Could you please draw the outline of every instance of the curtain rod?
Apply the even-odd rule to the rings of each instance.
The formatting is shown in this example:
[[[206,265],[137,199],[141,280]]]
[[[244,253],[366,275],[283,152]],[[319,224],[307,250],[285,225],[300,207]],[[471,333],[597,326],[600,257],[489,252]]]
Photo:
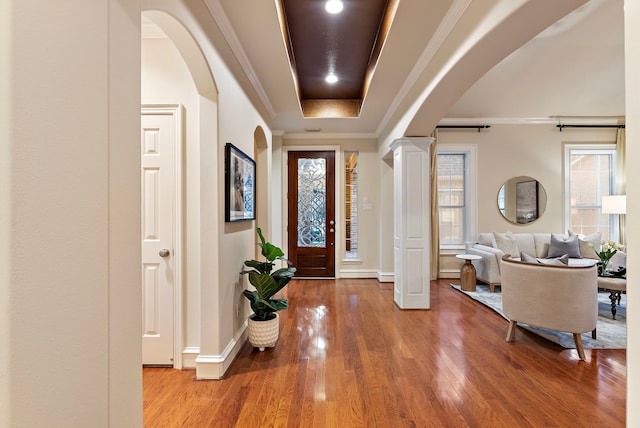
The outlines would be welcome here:
[[[479,132],[483,129],[487,129],[491,127],[490,125],[484,124],[482,125],[437,125],[436,128],[439,129],[475,129]]]
[[[565,124],[560,124],[556,125],[558,128],[561,133],[563,128],[616,128],[618,129],[625,128],[624,124],[599,125],[577,124],[571,125]]]

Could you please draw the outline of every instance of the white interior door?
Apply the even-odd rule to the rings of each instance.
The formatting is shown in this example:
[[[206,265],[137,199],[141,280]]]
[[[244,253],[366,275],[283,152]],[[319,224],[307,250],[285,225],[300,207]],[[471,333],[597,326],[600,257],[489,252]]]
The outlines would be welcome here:
[[[174,233],[175,213],[174,204],[176,187],[174,168],[175,170],[176,124],[175,119],[171,112],[144,109],[141,116],[141,140],[142,250],[143,342],[142,354],[144,365],[174,365],[174,302],[175,270]]]

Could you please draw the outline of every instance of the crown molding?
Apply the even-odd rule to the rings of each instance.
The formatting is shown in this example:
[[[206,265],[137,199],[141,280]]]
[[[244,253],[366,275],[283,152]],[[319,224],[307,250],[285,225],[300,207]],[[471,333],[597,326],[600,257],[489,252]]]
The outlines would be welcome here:
[[[333,133],[311,132],[306,133],[285,133],[283,136],[284,139],[311,140],[318,140],[341,139],[372,139],[377,140],[378,136],[374,133]]]
[[[276,112],[258,78],[238,38],[236,33],[227,16],[222,5],[219,0],[207,0],[205,3],[215,21],[219,27],[224,37],[261,101],[266,109],[272,120],[276,117]]]
[[[527,124],[551,124],[555,125],[570,122],[576,124],[610,124],[614,125],[619,124],[624,124],[625,120],[625,116],[549,116],[547,117],[516,117],[508,118],[486,117],[463,117],[449,118],[445,117],[440,120],[439,125],[464,125],[480,123],[492,125]]]
[[[381,135],[395,113],[412,88],[440,48],[448,36],[452,31],[470,4],[472,0],[455,0],[449,9],[413,68],[405,80],[397,95],[391,104],[376,131],[376,135]]]

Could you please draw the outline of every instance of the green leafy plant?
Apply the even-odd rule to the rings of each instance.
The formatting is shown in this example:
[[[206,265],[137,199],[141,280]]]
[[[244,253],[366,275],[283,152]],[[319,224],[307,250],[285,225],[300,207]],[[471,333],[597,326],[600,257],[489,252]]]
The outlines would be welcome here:
[[[256,228],[261,241],[260,245],[262,256],[266,257],[264,261],[252,260],[247,260],[243,263],[250,270],[243,269],[240,274],[249,274],[249,281],[255,288],[255,290],[244,290],[243,294],[250,301],[250,305],[254,313],[252,319],[260,321],[266,321],[275,317],[275,312],[288,308],[288,301],[285,299],[272,299],[272,297],[286,286],[293,277],[296,270],[295,267],[291,267],[291,262],[284,257],[284,252],[278,247],[266,241],[260,228]],[[274,271],[275,262],[277,259],[286,263],[287,267],[280,268]]]

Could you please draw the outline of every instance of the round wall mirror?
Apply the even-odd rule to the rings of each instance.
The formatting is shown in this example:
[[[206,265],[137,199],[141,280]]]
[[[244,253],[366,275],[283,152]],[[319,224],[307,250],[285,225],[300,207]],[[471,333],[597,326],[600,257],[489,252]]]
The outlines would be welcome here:
[[[497,202],[499,211],[507,221],[516,224],[527,224],[535,221],[542,216],[546,207],[547,198],[545,189],[536,179],[526,176],[518,176],[510,179],[503,184],[498,193]]]

